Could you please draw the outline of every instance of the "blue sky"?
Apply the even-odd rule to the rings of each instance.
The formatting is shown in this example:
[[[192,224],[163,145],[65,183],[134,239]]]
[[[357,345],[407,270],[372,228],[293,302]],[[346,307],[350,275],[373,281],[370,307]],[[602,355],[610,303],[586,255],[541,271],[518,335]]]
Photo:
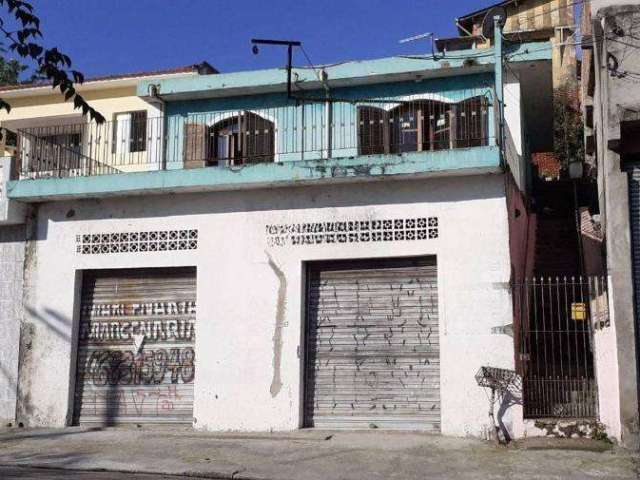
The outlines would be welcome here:
[[[249,40],[252,36],[301,40],[314,64],[431,51],[427,41],[400,45],[397,40],[419,33],[432,32],[441,37],[455,35],[454,17],[494,3],[488,0],[236,0],[31,0],[41,20],[45,46],[56,46],[71,56],[75,67],[89,76],[170,68],[206,60],[222,72],[284,66],[285,51],[277,48],[263,48],[258,56],[251,55]],[[299,65],[307,64],[305,58],[299,53],[294,62]]]

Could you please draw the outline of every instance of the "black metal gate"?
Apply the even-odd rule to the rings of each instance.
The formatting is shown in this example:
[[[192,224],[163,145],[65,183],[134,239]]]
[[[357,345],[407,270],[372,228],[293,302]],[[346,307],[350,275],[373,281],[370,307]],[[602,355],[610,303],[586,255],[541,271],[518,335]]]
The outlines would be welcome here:
[[[520,287],[521,308],[520,343],[519,365],[523,379],[523,406],[525,418],[596,418],[598,414],[597,387],[594,364],[594,329],[608,321],[606,305],[606,281],[599,277],[548,278],[527,279]]]

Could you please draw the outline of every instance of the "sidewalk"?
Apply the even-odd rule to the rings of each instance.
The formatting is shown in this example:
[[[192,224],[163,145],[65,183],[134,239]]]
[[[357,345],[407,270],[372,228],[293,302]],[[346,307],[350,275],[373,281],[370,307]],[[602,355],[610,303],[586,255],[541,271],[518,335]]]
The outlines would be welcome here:
[[[637,457],[627,452],[593,441],[555,440],[532,440],[505,448],[477,440],[451,438],[413,433],[400,433],[376,431],[352,432],[324,432],[311,430],[273,434],[218,434],[199,432],[184,428],[126,428],[84,429],[76,427],[66,429],[8,430],[0,431],[0,465],[49,467],[78,470],[100,470],[176,474],[225,479],[365,480],[390,479],[499,479],[503,478],[534,479],[583,479],[588,478],[637,479],[640,465]]]

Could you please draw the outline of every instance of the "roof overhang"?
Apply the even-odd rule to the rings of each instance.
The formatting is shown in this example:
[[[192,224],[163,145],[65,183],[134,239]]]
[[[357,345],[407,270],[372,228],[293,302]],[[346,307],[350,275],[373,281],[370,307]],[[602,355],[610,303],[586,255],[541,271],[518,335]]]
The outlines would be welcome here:
[[[197,76],[205,74],[210,75],[216,74],[219,72],[207,62],[200,62],[202,63],[171,70],[134,73],[86,79],[84,83],[74,85],[75,89],[80,92],[84,92],[117,88],[136,87],[141,80],[154,80]],[[16,85],[4,87],[0,87],[0,96],[3,98],[14,98],[29,97],[59,93],[58,89],[49,84],[43,83],[35,84]]]
[[[437,55],[435,59],[430,55],[401,56],[362,61],[355,61],[316,67],[325,72],[328,84],[332,88],[393,82],[414,81],[491,72],[494,64],[494,53],[492,48],[455,51],[446,55]],[[140,81],[137,90],[139,96],[147,98],[150,85],[158,86],[158,94],[165,100],[174,101],[249,95],[280,92],[285,92],[287,88],[286,77],[286,69],[281,68],[191,77]],[[551,60],[551,53],[548,42],[534,42],[508,46],[506,50],[514,62],[541,60]],[[292,74],[295,84],[293,88],[313,91],[322,88],[314,70],[307,68],[294,68]]]

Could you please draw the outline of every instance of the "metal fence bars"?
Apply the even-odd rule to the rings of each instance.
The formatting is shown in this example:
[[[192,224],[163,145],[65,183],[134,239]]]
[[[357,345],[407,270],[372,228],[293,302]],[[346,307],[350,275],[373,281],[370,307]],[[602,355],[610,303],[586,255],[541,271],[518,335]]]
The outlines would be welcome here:
[[[599,324],[606,316],[606,283],[601,277],[553,278],[529,278],[519,286],[521,299],[520,352],[518,365],[523,378],[523,405],[525,418],[596,418],[598,414],[596,381],[594,363],[594,323]]]
[[[165,139],[163,118],[148,118],[144,115],[133,114],[122,115],[116,120],[102,123],[80,123],[38,127],[21,128],[17,130],[16,154],[21,178],[58,178],[99,175],[139,171],[157,170],[162,168],[163,153],[162,149]]]
[[[218,111],[152,118],[147,118],[146,111],[115,115],[114,120],[101,124],[83,123],[17,129],[17,151],[21,178],[71,177],[167,169],[237,166],[248,164],[352,157],[359,155],[380,155],[474,147],[490,145],[493,134],[491,89],[470,89],[449,94],[430,93],[394,98],[328,102],[306,101],[291,102],[249,110]]]

